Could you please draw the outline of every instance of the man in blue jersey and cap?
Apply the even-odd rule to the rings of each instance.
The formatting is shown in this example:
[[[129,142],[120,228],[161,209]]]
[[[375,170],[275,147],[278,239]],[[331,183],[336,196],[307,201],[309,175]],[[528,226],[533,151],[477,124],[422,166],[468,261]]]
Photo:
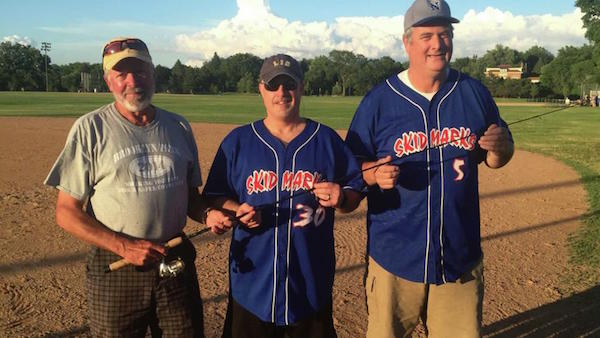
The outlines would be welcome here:
[[[405,13],[403,42],[409,59],[409,68],[399,74],[394,74],[371,90],[363,99],[354,116],[346,140],[364,169],[377,166],[362,173],[368,188],[368,271],[365,283],[369,318],[367,337],[409,337],[421,317],[430,337],[479,337],[481,332],[483,277],[478,187],[478,164],[484,161],[489,168],[501,168],[511,159],[514,149],[512,138],[488,90],[479,82],[451,68],[453,24],[460,21],[451,16],[449,5],[443,0],[416,0]]]

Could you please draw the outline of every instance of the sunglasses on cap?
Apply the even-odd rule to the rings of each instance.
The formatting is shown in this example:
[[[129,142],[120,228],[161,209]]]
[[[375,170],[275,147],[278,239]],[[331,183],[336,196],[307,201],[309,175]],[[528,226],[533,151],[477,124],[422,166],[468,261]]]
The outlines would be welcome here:
[[[112,54],[120,52],[126,49],[131,49],[141,51],[148,52],[148,48],[144,42],[138,39],[125,39],[123,40],[119,40],[108,43],[104,48],[103,53],[103,57]]]
[[[285,91],[291,91],[296,89],[297,87],[297,83],[293,79],[286,77],[282,79],[271,80],[273,81],[267,82],[263,81],[264,86],[266,90],[271,91],[277,91],[281,85]]]

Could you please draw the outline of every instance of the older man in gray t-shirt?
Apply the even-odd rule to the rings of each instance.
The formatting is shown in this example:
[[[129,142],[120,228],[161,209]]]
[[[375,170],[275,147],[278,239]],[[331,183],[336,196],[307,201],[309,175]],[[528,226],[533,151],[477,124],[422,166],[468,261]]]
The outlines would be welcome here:
[[[86,287],[91,332],[95,336],[113,336],[144,337],[149,326],[153,335],[182,336],[190,337],[203,336],[202,307],[194,261],[195,249],[188,239],[168,251],[163,243],[182,234],[187,216],[212,225],[232,226],[227,216],[206,206],[197,190],[202,183],[196,144],[189,123],[182,117],[150,105],[154,87],[152,59],[144,42],[135,38],[118,38],[107,42],[103,52],[104,78],[115,99],[114,103],[102,107],[79,118],[72,127],[64,148],[44,183],[58,189],[56,217],[59,225],[77,237],[93,245],[87,260]],[[156,268],[158,261],[180,258],[184,263],[183,273],[173,278],[160,278]],[[106,265],[122,258],[133,265],[108,273],[104,272]]]

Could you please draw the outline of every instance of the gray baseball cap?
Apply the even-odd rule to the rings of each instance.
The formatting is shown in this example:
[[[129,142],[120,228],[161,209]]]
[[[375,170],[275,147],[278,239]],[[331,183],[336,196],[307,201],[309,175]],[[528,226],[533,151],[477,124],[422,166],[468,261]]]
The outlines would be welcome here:
[[[404,16],[404,31],[411,27],[422,25],[434,20],[443,21],[450,23],[458,23],[459,20],[451,16],[450,6],[443,0],[415,0]]]
[[[298,83],[302,82],[303,78],[303,75],[301,67],[297,60],[290,56],[285,54],[276,54],[265,59],[261,68],[259,78],[263,81],[267,83],[277,76],[282,75],[286,75],[292,78]]]

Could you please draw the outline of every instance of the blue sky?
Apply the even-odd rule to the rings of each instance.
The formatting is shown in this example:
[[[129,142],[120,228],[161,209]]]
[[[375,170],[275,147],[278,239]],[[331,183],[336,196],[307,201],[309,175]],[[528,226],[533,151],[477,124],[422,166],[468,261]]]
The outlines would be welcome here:
[[[320,1],[311,0],[299,1],[269,0],[147,1],[34,1],[5,1],[0,12],[0,38],[6,41],[21,41],[39,48],[42,41],[52,42],[52,63],[63,64],[77,61],[100,62],[100,50],[106,41],[115,36],[132,35],[141,37],[148,43],[156,63],[171,67],[177,58],[189,65],[200,65],[216,52],[223,57],[238,52],[250,52],[262,57],[278,52],[286,52],[298,57],[312,57],[325,54],[333,48],[351,50],[369,57],[388,55],[400,60],[406,58],[401,44],[402,17],[412,1],[368,1],[340,0]],[[543,46],[555,53],[558,48],[567,44],[582,45],[585,41],[579,13],[572,1],[511,0],[497,1],[449,1],[454,16],[463,21],[456,26],[455,57],[481,55],[488,49],[500,43],[522,51],[535,44]]]

